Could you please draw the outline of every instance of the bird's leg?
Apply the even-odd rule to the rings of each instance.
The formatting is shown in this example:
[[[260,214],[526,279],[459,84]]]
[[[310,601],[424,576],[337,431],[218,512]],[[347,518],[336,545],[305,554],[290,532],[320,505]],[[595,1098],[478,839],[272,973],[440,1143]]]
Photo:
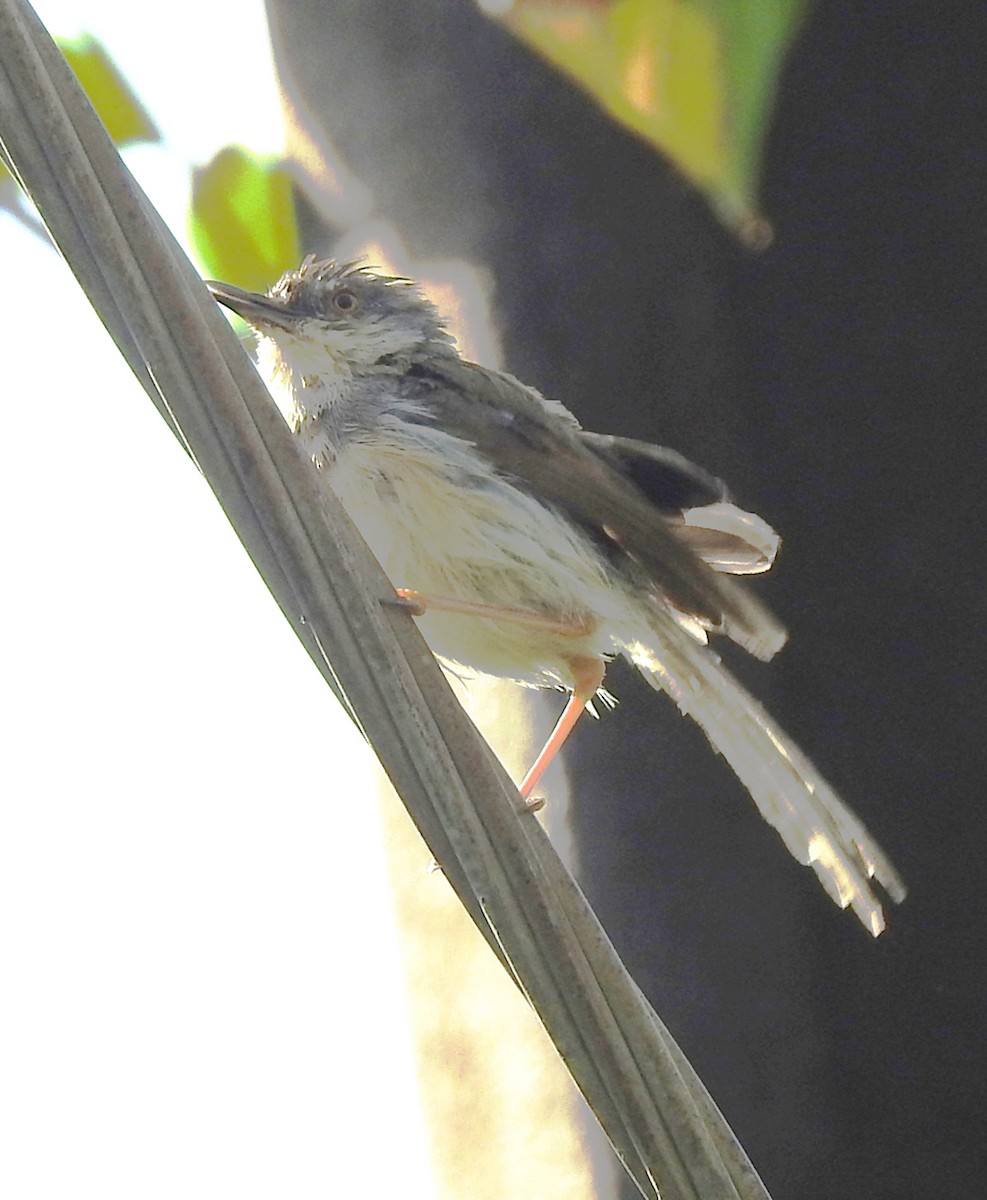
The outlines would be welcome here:
[[[568,660],[573,671],[574,683],[573,690],[557,723],[548,740],[520,785],[519,790],[523,799],[528,800],[544,772],[566,741],[586,707],[602,684],[605,673],[605,664],[596,657],[580,656]]]
[[[552,615],[419,592],[413,589],[397,588],[395,602],[405,608],[414,616],[421,616],[429,609],[457,614],[505,621],[566,636],[577,637],[588,636],[595,627],[595,622],[585,617]]]
[[[551,615],[418,592],[412,589],[397,588],[394,603],[399,604],[415,616],[421,616],[429,609],[506,621],[569,637],[581,637],[589,635],[595,627],[595,622],[587,617]],[[527,801],[546,769],[567,740],[583,712],[602,684],[606,665],[597,657],[576,655],[567,659],[573,675],[573,689],[555,728],[519,787],[520,795]],[[539,802],[528,806],[533,808],[542,806]]]

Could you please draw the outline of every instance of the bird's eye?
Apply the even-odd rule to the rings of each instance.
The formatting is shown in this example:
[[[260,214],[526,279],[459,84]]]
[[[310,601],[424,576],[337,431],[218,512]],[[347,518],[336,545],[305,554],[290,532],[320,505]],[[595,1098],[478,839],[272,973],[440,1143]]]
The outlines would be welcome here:
[[[353,313],[359,306],[359,299],[353,291],[347,288],[343,288],[335,292],[332,297],[332,305],[335,310],[341,313],[348,314]]]

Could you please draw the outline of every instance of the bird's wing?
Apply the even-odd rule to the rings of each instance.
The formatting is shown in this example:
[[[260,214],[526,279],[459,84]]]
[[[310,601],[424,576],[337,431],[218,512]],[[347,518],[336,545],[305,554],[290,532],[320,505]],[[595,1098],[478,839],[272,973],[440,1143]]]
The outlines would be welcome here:
[[[501,473],[518,479],[533,495],[555,506],[631,560],[675,607],[724,632],[759,658],[769,658],[785,643],[786,633],[774,616],[742,585],[713,570],[679,536],[660,511],[609,456],[585,441],[575,421],[556,414],[538,393],[509,376],[449,356],[415,363],[405,376],[429,421],[470,443]]]
[[[580,431],[580,440],[615,466],[656,506],[669,522],[675,536],[714,569],[728,574],[743,575],[764,573],[772,566],[781,541],[773,529],[759,517],[735,506],[725,483],[674,450],[633,439]]]
[[[686,509],[730,501],[731,497],[725,483],[674,450],[635,439],[597,433],[581,430],[579,436],[581,441],[600,456],[617,466],[664,515],[679,515]]]

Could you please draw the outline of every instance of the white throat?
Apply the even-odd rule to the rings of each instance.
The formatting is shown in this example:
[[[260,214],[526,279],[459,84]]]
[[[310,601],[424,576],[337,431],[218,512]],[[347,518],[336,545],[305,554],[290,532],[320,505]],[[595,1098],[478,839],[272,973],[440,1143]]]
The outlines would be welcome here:
[[[259,372],[265,381],[285,419],[297,433],[306,422],[333,408],[341,399],[353,376],[352,366],[340,352],[332,353],[333,348],[328,343],[312,337],[296,337],[282,332],[278,341],[268,335],[260,336],[257,348],[257,363]]]

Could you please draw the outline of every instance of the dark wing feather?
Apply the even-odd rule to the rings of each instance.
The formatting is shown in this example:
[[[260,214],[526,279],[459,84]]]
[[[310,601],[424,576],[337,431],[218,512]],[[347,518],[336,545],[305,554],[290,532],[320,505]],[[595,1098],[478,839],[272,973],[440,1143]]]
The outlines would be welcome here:
[[[686,509],[730,501],[731,496],[724,482],[690,461],[675,450],[634,439],[583,431],[579,433],[580,441],[630,479],[641,492],[664,514],[679,515]]]
[[[574,521],[594,531],[629,557],[677,607],[725,630],[733,639],[759,657],[769,658],[784,644],[786,633],[770,612],[743,586],[713,571],[675,536],[658,509],[618,467],[584,441],[578,427],[547,411],[535,396],[511,377],[450,357],[413,364],[406,376],[433,421],[450,433],[474,444],[500,473],[518,478],[532,494],[566,512]]]

